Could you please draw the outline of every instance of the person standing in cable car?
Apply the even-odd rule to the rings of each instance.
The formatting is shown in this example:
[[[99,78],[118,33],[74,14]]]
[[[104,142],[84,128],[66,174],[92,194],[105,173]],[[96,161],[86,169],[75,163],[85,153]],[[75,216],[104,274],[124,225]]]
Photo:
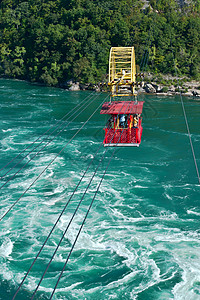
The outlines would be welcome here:
[[[125,127],[125,115],[123,114],[124,115],[119,115],[119,126],[123,128]]]
[[[138,123],[138,115],[136,114],[133,119],[134,127],[137,127]]]
[[[130,130],[133,126],[133,115],[130,115],[129,124],[129,128]]]
[[[114,128],[114,121],[113,116],[111,116],[108,121],[107,123],[107,127],[110,128]]]

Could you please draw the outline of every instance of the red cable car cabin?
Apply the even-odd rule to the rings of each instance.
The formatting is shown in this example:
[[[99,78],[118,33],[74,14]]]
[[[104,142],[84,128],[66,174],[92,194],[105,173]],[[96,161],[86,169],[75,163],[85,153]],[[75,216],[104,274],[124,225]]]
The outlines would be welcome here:
[[[111,115],[104,129],[105,131],[104,146],[135,146],[139,147],[141,141],[142,131],[143,130],[142,125],[142,120],[141,115],[143,107],[143,101],[138,102],[132,101],[114,101],[110,102],[106,102],[103,104],[100,114],[106,114]]]

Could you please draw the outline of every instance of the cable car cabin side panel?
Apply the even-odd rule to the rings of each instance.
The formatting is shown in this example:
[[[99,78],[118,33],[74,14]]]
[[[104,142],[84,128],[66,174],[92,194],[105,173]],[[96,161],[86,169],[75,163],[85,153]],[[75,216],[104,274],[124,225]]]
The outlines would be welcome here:
[[[141,142],[142,131],[142,127],[138,128],[124,129],[116,129],[108,128],[104,128],[105,131],[104,146],[119,146],[117,147],[124,146],[135,146],[139,147],[139,146]]]

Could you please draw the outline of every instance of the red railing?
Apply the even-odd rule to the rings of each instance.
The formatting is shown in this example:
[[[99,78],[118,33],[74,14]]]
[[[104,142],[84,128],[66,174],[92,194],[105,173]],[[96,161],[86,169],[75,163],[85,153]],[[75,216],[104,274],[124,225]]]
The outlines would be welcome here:
[[[104,144],[107,144],[112,143],[110,144],[117,143],[140,143],[140,133],[139,135],[137,134],[141,131],[139,130],[141,129],[133,127],[132,129],[126,128],[114,129],[104,128],[105,132],[105,135]]]

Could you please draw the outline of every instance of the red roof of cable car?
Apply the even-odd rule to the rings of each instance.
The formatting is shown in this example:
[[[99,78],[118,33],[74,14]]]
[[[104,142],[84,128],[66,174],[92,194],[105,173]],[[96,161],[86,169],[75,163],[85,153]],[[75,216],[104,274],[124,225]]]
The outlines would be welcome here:
[[[135,101],[115,101],[111,102],[106,102],[104,103],[100,112],[102,114],[140,114],[142,113],[143,105],[144,101],[140,101],[136,103]]]

